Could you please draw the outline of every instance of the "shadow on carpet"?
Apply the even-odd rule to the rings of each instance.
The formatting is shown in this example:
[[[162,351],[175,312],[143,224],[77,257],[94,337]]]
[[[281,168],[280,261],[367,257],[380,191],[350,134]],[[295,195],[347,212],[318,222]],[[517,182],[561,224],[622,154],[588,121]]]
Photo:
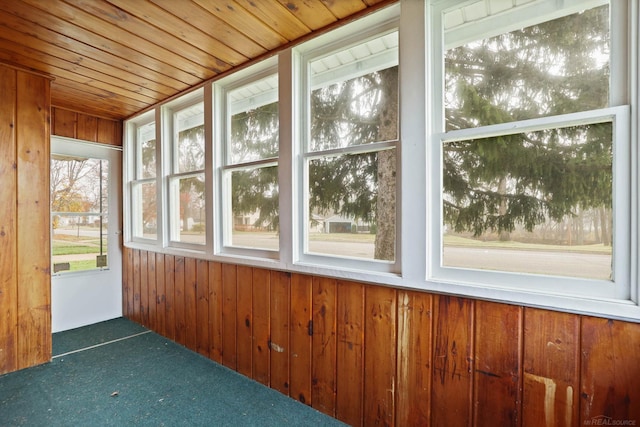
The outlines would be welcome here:
[[[58,356],[47,364],[0,376],[0,423],[4,426],[120,426],[136,425],[167,426],[345,426],[340,422],[241,375],[177,344],[124,319],[111,321],[53,335]]]

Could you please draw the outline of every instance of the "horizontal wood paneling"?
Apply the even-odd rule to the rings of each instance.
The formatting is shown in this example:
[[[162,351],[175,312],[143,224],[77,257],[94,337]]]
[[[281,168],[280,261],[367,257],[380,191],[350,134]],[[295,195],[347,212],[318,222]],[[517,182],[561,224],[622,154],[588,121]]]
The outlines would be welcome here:
[[[640,423],[640,324],[616,321],[524,307],[346,281],[186,258],[175,265],[164,258],[165,277],[155,274],[156,290],[161,279],[166,290],[182,286],[179,277],[197,276],[208,276],[208,302],[201,301],[207,292],[196,287],[196,316],[186,317],[184,327],[204,333],[206,321],[209,333],[209,357],[289,396],[355,426],[383,425],[410,426],[472,425],[476,426],[595,425],[602,420]],[[127,287],[132,281],[153,289],[148,272],[146,282],[135,278],[142,275],[139,250],[125,249]],[[141,311],[132,310],[129,295],[122,304],[126,316],[137,322],[143,322]],[[165,333],[182,326],[165,311]],[[185,312],[192,298],[174,300],[178,312]],[[186,346],[195,351],[203,350],[198,340]],[[160,258],[148,255],[147,269]],[[209,308],[206,316],[200,311]]]

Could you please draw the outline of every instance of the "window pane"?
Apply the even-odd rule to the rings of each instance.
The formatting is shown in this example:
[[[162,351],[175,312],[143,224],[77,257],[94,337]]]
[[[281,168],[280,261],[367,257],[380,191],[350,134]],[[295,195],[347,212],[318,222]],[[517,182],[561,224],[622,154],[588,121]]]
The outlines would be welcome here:
[[[205,181],[204,174],[199,174],[193,177],[174,179],[171,182],[171,207],[170,218],[172,218],[172,240],[187,243],[206,244],[206,238]],[[178,212],[174,212],[177,207]]]
[[[230,91],[227,96],[228,110],[231,116],[230,133],[230,162],[233,164],[277,157],[279,149],[279,122],[277,74]]]
[[[107,267],[107,232],[109,162],[104,160],[53,154],[50,169],[52,255],[53,272],[86,270]]]
[[[608,106],[609,86],[610,39],[609,34],[609,6],[605,5],[519,30],[476,41],[448,50],[445,55],[445,101],[447,130],[475,127],[553,115],[604,108]]]
[[[138,127],[137,146],[137,170],[136,175],[138,179],[152,178],[156,176],[156,145],[155,124],[154,122]]]
[[[144,183],[135,183],[132,190],[132,203],[134,206],[134,226],[132,231],[134,236],[150,239],[157,239],[157,211],[156,182],[146,182]]]
[[[189,172],[205,169],[204,138],[204,104],[201,103],[179,111],[175,115],[175,122],[177,137],[174,148],[175,173]]]
[[[445,266],[600,279],[612,279],[612,123],[601,123],[488,138],[443,143],[443,262]]]
[[[398,33],[395,31],[310,61],[308,66],[311,91],[309,103],[310,113],[310,151],[320,151],[376,142],[398,140]]]
[[[231,204],[233,217],[232,246],[277,250],[279,246],[278,230],[279,222],[278,168],[273,166],[247,170],[231,171]]]
[[[377,152],[311,160],[308,165],[309,181],[309,221],[307,225],[308,239],[307,246],[309,252],[332,255],[393,261],[395,257],[396,232],[395,227],[396,213],[395,206],[396,184],[396,153],[394,149]]]

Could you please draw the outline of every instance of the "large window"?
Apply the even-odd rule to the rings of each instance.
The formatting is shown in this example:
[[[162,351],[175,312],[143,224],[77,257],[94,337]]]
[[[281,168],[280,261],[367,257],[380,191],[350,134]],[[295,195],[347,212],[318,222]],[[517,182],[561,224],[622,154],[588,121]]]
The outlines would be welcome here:
[[[394,28],[362,39],[346,41],[337,48],[333,46],[312,51],[303,56],[307,79],[306,96],[307,116],[303,150],[304,186],[304,254],[373,260],[394,264],[396,260],[396,242],[397,146],[399,138],[398,33]]]
[[[611,99],[618,89],[612,85],[626,85],[626,73],[611,77],[617,55],[624,54],[623,46],[612,46],[610,4],[601,1],[562,10],[553,10],[537,17],[516,9],[504,12],[515,19],[527,19],[526,25],[515,27],[511,19],[504,19],[510,25],[502,29],[488,26],[484,20],[473,20],[473,14],[480,11],[458,6],[442,11],[444,39],[443,114],[444,133],[440,139],[438,172],[441,177],[439,252],[441,267],[459,269],[461,278],[471,270],[520,273],[588,279],[592,282],[568,287],[561,281],[509,278],[511,285],[561,292],[574,291],[585,294],[620,296],[628,282],[627,232],[615,232],[629,225],[629,205],[623,190],[629,177],[628,157],[622,153],[629,153],[628,108],[612,106],[626,103],[625,99]],[[544,11],[549,2],[538,1],[536,6]],[[434,274],[446,277],[449,273],[438,268]],[[617,282],[621,285],[612,294],[610,284]],[[495,276],[486,276],[487,283],[496,284]]]
[[[224,224],[223,231],[224,246],[231,247],[277,251],[279,247],[279,197],[278,174],[279,131],[278,77],[273,66],[244,80],[226,84],[223,91],[225,119],[224,124],[224,163],[222,167],[223,220]]]

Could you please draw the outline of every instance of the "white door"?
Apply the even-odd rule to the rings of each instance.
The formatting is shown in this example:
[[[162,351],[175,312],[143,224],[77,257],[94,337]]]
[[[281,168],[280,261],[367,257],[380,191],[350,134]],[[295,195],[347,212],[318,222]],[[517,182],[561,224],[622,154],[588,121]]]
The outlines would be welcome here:
[[[52,258],[51,262],[52,282],[52,331],[58,332],[122,316],[121,195],[121,164],[122,152],[120,148],[52,136],[51,155],[51,224]]]

